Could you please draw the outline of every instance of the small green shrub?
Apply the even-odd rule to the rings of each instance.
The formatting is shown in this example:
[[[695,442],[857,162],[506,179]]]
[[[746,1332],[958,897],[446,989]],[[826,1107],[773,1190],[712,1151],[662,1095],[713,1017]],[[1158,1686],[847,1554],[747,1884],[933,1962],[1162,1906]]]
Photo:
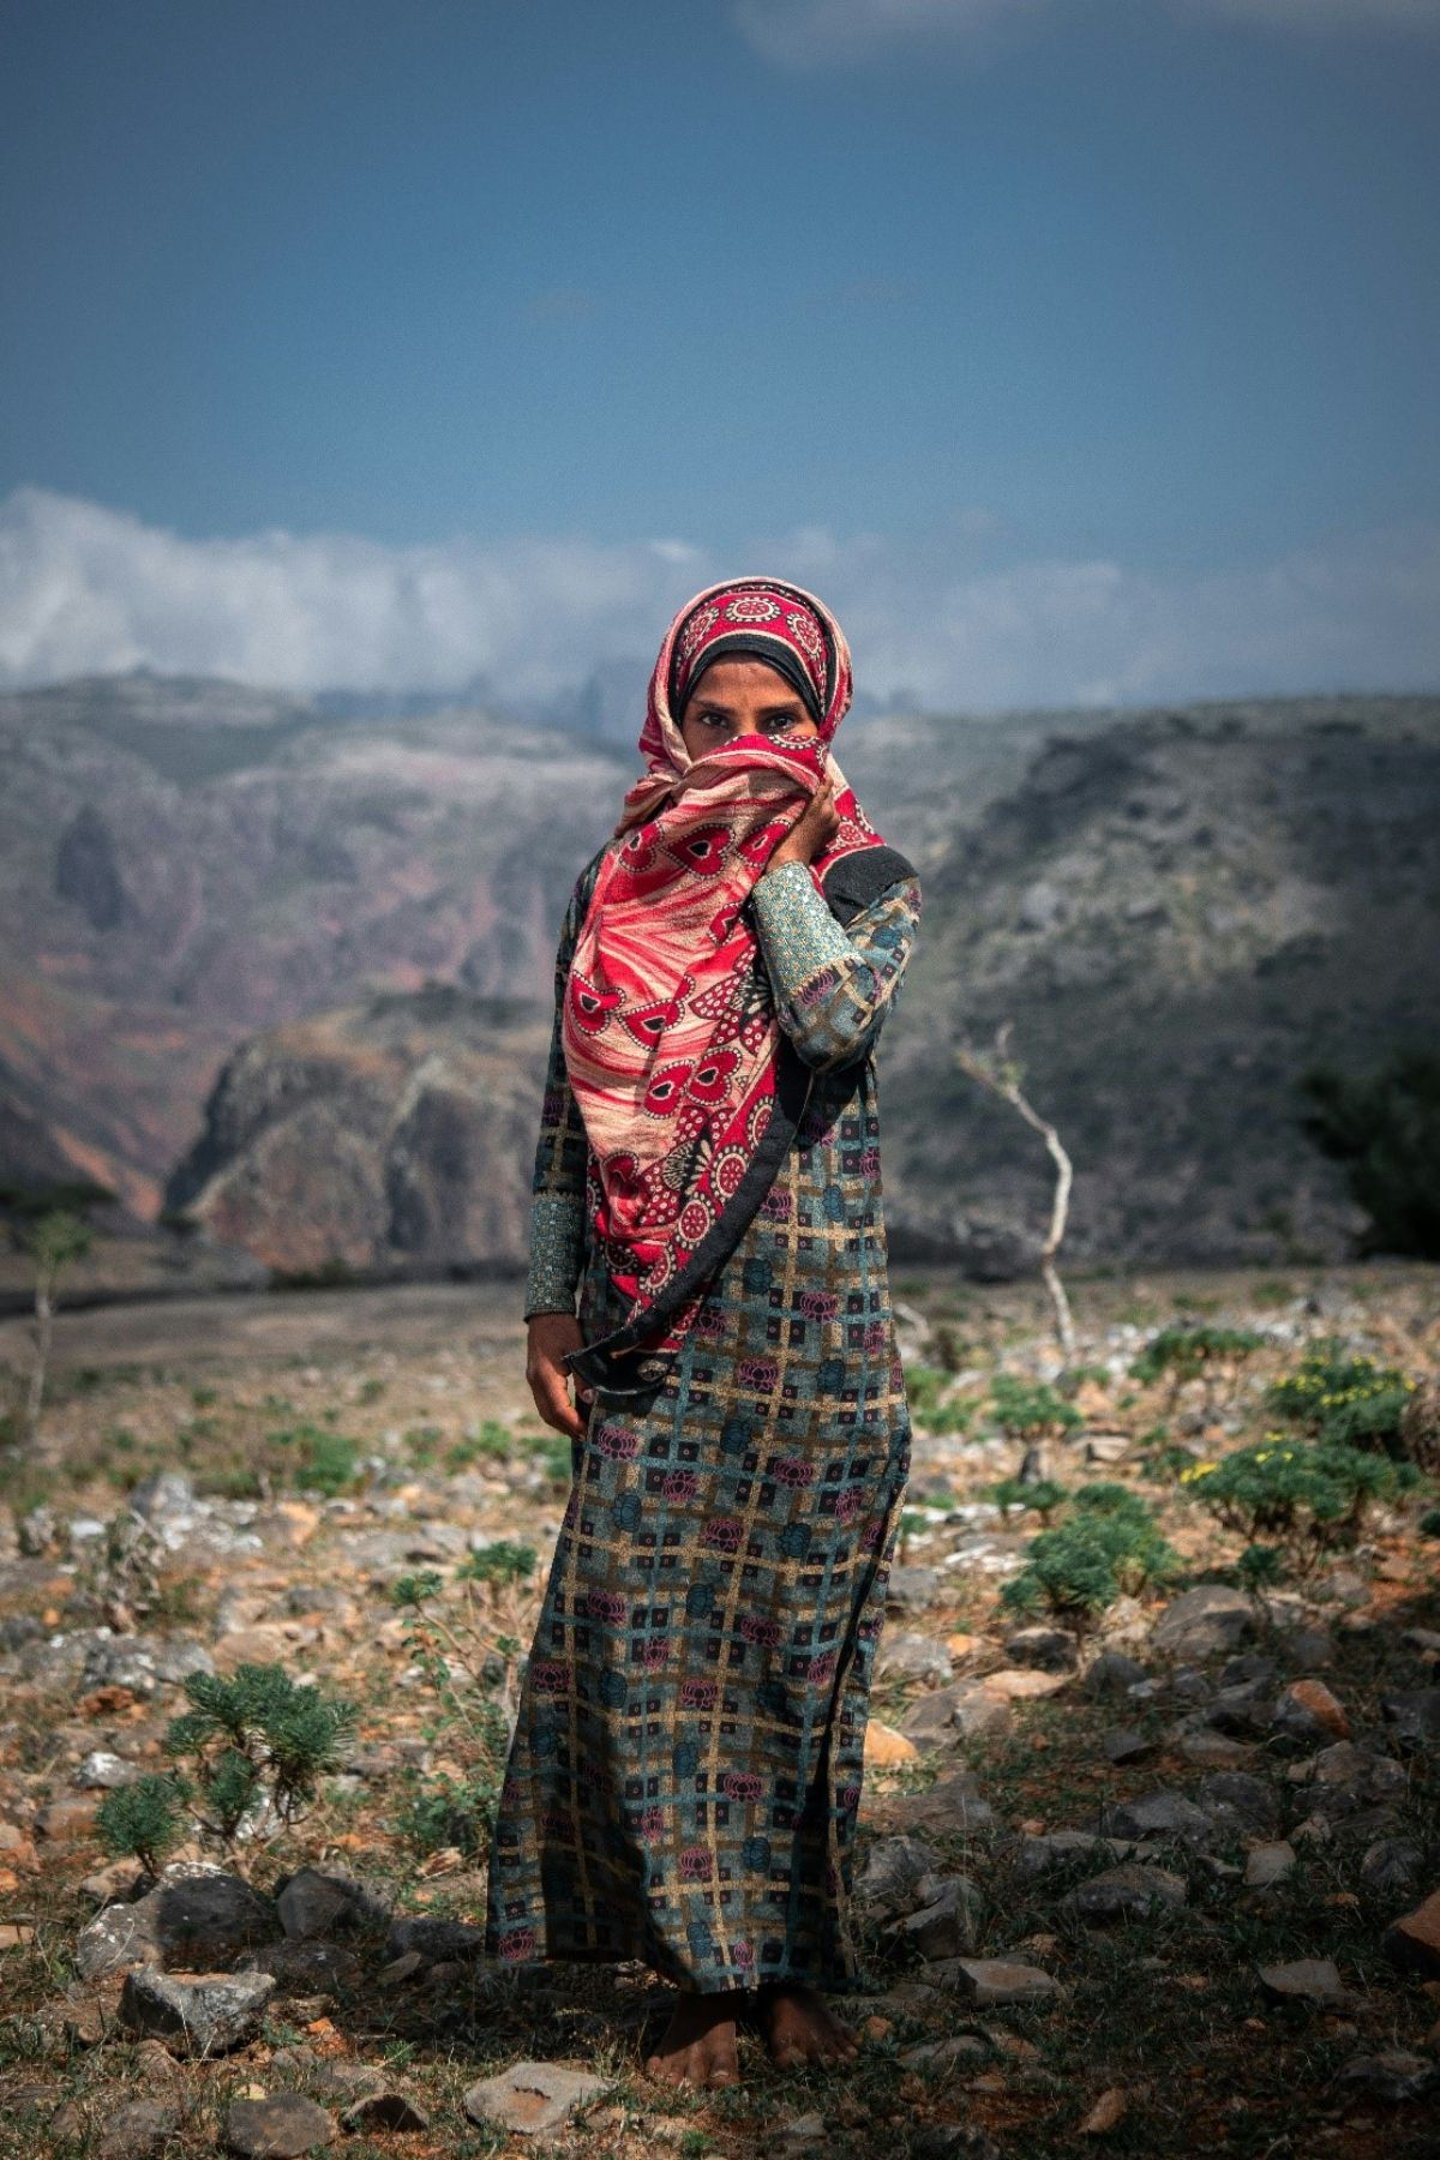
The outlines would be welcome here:
[[[1266,1395],[1268,1409],[1324,1442],[1384,1450],[1398,1457],[1402,1452],[1401,1419],[1414,1383],[1397,1369],[1379,1366],[1370,1357],[1348,1355],[1341,1344],[1333,1342],[1318,1346],[1304,1357],[1297,1371],[1274,1383]]]
[[[465,1432],[461,1439],[451,1447],[445,1458],[447,1468],[453,1471],[462,1469],[478,1461],[505,1463],[511,1459],[516,1440],[509,1427],[495,1419],[486,1419]]]
[[[1440,1539],[1440,1508],[1427,1509],[1420,1517],[1418,1526],[1421,1534],[1429,1538]]]
[[[281,1820],[290,1824],[315,1798],[320,1778],[342,1767],[345,1750],[354,1732],[354,1706],[313,1686],[300,1686],[278,1665],[241,1664],[232,1677],[193,1673],[183,1685],[192,1708],[171,1722],[163,1744],[173,1759],[189,1758],[203,1827],[223,1842],[231,1843],[247,1813],[261,1797],[269,1798]]]
[[[1410,1467],[1344,1445],[1298,1439],[1273,1431],[1259,1443],[1237,1450],[1219,1462],[1197,1464],[1181,1479],[1187,1490],[1226,1527],[1241,1534],[1251,1544],[1265,1540],[1282,1547],[1293,1564],[1302,1568],[1329,1550],[1355,1542],[1371,1504],[1409,1489],[1417,1480]]]
[[[273,1431],[267,1437],[267,1445],[295,1454],[294,1481],[299,1489],[316,1492],[327,1498],[337,1497],[354,1486],[360,1474],[357,1443],[325,1426],[306,1421],[294,1426]]]
[[[134,1857],[151,1876],[159,1876],[166,1857],[184,1837],[187,1789],[177,1777],[151,1774],[107,1794],[97,1811],[96,1828],[103,1849],[113,1858]]]
[[[952,1375],[942,1366],[915,1365],[907,1367],[905,1377],[906,1393],[913,1420],[927,1432],[940,1436],[954,1435],[965,1431],[970,1423],[971,1410],[968,1404],[951,1400],[948,1395]]]
[[[1078,1629],[1124,1594],[1136,1595],[1146,1588],[1170,1580],[1180,1562],[1146,1511],[1145,1519],[1091,1508],[1036,1536],[1027,1546],[1027,1567],[1003,1587],[1002,1601],[1020,1611],[1046,1610]]]
[[[1069,1498],[1068,1489],[1053,1480],[1042,1479],[1027,1483],[1016,1477],[1009,1477],[990,1487],[987,1497],[1003,1509],[1015,1508],[1037,1512],[1047,1526],[1051,1515]]]
[[[1236,1573],[1243,1586],[1252,1590],[1259,1590],[1275,1586],[1284,1580],[1288,1571],[1283,1551],[1278,1547],[1252,1543],[1242,1552],[1236,1564]]]
[[[458,1578],[486,1584],[498,1588],[527,1581],[534,1573],[538,1556],[534,1548],[502,1539],[472,1551],[456,1571]]]
[[[991,1385],[990,1406],[994,1421],[1009,1437],[1025,1440],[1063,1434],[1079,1429],[1085,1422],[1082,1414],[1049,1384],[1027,1382],[1004,1373],[996,1375]]]
[[[1075,1510],[1126,1520],[1137,1524],[1152,1525],[1154,1518],[1148,1503],[1128,1487],[1118,1482],[1102,1481],[1079,1487],[1072,1497]]]
[[[1323,1153],[1345,1165],[1353,1197],[1372,1219],[1367,1249],[1430,1258],[1440,1257],[1440,1054],[1432,1049],[1414,1048],[1396,1053],[1384,1068],[1364,1076],[1345,1075],[1329,1067],[1310,1071],[1300,1083],[1308,1103],[1302,1126]]]
[[[1176,1387],[1204,1374],[1209,1365],[1246,1356],[1262,1346],[1264,1338],[1253,1331],[1204,1324],[1197,1326],[1173,1326],[1160,1330],[1130,1367],[1131,1377],[1149,1386],[1168,1376]]]

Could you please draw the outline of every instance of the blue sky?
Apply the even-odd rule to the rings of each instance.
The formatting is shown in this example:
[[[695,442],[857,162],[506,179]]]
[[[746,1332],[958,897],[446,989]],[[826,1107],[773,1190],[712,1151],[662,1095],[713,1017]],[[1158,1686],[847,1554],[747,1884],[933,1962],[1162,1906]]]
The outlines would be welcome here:
[[[667,608],[712,572],[760,563],[812,579],[854,614],[874,687],[952,706],[1437,682],[1440,677],[1440,245],[1440,0],[205,0],[5,0],[0,107],[0,676],[15,682],[139,660],[289,681],[545,688],[654,641]]]

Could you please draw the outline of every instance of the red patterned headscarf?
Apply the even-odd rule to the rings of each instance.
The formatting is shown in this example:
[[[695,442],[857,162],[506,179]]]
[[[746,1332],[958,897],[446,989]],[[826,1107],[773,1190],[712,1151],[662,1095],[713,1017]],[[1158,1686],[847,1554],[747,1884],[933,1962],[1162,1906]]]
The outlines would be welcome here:
[[[775,848],[827,778],[835,782],[840,831],[811,869],[818,887],[840,859],[882,845],[830,757],[828,745],[851,700],[850,655],[838,623],[812,594],[771,579],[746,579],[708,588],[675,616],[657,657],[640,744],[648,771],[627,793],[615,845],[606,851],[575,949],[561,1018],[564,1058],[592,1151],[592,1233],[628,1310],[625,1325],[568,1360],[580,1375],[612,1393],[652,1383],[686,1332],[709,1282],[766,1195],[794,1134],[810,1078],[782,1033],[746,901]],[[715,658],[741,653],[766,660],[792,684],[803,670],[819,738],[743,736],[691,758],[678,723],[684,697]]]

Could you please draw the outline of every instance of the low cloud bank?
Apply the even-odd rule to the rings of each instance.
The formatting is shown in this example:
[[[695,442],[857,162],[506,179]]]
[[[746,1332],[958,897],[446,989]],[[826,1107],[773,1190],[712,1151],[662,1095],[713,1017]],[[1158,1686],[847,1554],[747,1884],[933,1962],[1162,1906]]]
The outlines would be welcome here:
[[[554,697],[611,663],[651,653],[670,611],[710,578],[759,567],[819,589],[847,623],[861,684],[873,697],[906,697],[937,710],[1357,689],[1402,690],[1440,687],[1440,527],[1370,534],[1262,564],[1203,575],[1161,575],[1111,560],[1039,560],[992,569],[978,565],[973,540],[898,542],[808,530],[764,538],[727,560],[687,540],[641,540],[612,546],[548,539],[393,548],[354,537],[269,532],[231,540],[189,540],[88,502],[24,488],[0,504],[0,685],[12,688],[144,665],[161,672],[218,675],[287,690],[450,691],[479,681],[499,700]]]

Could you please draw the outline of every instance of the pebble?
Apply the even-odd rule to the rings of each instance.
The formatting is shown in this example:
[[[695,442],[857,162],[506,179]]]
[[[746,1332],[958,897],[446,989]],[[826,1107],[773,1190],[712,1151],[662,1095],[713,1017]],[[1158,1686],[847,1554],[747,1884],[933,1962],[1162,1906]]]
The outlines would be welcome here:
[[[1156,1742],[1134,1728],[1113,1728],[1102,1736],[1101,1747],[1106,1759],[1117,1766],[1145,1760],[1156,1752]]]
[[[96,2160],[141,2160],[162,2145],[179,2127],[181,2110],[173,2103],[149,2098],[122,2104],[108,2113],[105,2129],[96,2148]]]
[[[422,2132],[431,2126],[427,2112],[408,2096],[396,2090],[386,2090],[362,2097],[346,2109],[341,2118],[341,2125],[348,2132],[381,2130],[395,2132]]]
[[[1123,1694],[1133,1687],[1146,1684],[1149,1677],[1144,1666],[1119,1650],[1106,1650],[1096,1657],[1084,1673],[1082,1685],[1088,1695]]]
[[[1048,1672],[1067,1674],[1075,1671],[1080,1660],[1075,1637],[1066,1630],[1037,1625],[1015,1631],[1005,1639],[1004,1649],[1015,1666],[1036,1668]]]
[[[1277,1729],[1294,1739],[1309,1742],[1324,1739],[1349,1740],[1351,1733],[1349,1718],[1341,1702],[1323,1682],[1309,1678],[1295,1681],[1283,1690],[1276,1703],[1274,1721]]]
[[[1269,1889],[1289,1879],[1298,1864],[1297,1856],[1292,1845],[1283,1840],[1254,1847],[1247,1856],[1244,1873],[1245,1887],[1253,1889]]]
[[[921,1633],[905,1630],[883,1634],[875,1668],[877,1678],[896,1677],[915,1680],[927,1685],[943,1685],[951,1681],[953,1673],[952,1659],[945,1645]]]
[[[1360,1864],[1360,1880],[1371,1890],[1383,1895],[1399,1895],[1412,1891],[1421,1879],[1424,1857],[1421,1846],[1412,1839],[1402,1836],[1380,1838],[1367,1847]]]
[[[1168,1838],[1195,1845],[1206,1842],[1213,1837],[1213,1827],[1207,1813],[1180,1793],[1161,1790],[1106,1809],[1102,1828],[1105,1833],[1127,1839]]]
[[[1374,2055],[1352,2058],[1338,2074],[1337,2082],[1357,2084],[1377,2098],[1394,2103],[1401,2103],[1420,2098],[1440,2088],[1440,2068],[1431,2058],[1397,2050]]]
[[[1304,1959],[1258,1968],[1261,1983],[1268,1994],[1280,2001],[1307,2001],[1332,2008],[1348,2004],[1349,1998],[1336,1965],[1329,1959]]]

